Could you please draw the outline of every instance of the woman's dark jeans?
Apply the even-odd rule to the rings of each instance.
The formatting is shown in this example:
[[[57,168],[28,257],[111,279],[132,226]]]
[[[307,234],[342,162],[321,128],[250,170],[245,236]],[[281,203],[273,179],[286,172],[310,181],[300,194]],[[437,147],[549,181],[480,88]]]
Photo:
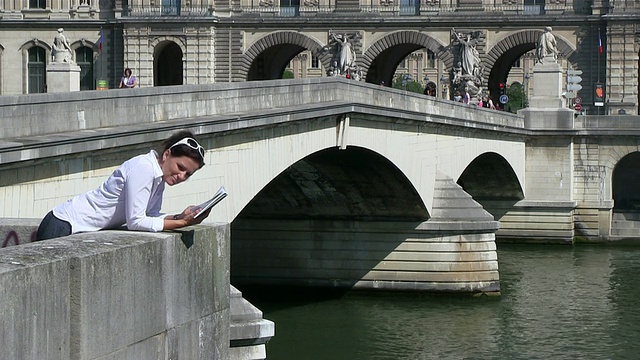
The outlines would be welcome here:
[[[67,236],[72,233],[72,228],[69,222],[61,220],[54,216],[53,212],[51,210],[44,218],[38,228],[35,241],[45,240],[60,237]]]

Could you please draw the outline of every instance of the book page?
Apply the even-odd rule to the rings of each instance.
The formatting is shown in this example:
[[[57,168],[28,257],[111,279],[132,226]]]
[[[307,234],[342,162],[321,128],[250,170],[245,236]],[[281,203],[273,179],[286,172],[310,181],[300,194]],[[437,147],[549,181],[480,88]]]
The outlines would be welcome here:
[[[200,210],[195,216],[194,218],[198,218],[201,214],[205,213],[207,210],[211,208],[217,204],[227,196],[228,194],[223,186],[220,187],[220,188],[213,197],[209,200],[195,207],[200,209]]]

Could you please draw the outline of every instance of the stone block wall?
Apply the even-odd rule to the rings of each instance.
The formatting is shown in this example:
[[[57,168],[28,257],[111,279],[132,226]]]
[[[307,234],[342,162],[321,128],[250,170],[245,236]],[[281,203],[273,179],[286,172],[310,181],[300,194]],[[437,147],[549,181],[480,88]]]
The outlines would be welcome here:
[[[229,273],[229,229],[226,224],[212,227],[199,226],[177,233],[151,233],[116,231],[107,231],[78,234],[63,238],[0,249],[0,301],[3,305],[0,311],[0,342],[4,359],[228,359],[230,338]]]
[[[417,223],[366,222],[348,221],[277,221],[252,219],[243,221],[236,220],[233,225],[234,240],[232,246],[232,279],[235,284],[261,284],[335,287],[402,291],[475,292],[499,292],[498,265],[494,234],[485,232],[420,230]]]

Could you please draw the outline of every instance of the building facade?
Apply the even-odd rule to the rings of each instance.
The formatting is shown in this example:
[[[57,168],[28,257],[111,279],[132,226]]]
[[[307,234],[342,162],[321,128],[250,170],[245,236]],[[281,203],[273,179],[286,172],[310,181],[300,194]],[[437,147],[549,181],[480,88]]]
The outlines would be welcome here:
[[[588,114],[638,114],[639,94],[638,72],[640,53],[640,2],[632,0],[402,0],[397,2],[384,0],[187,0],[18,0],[0,2],[0,93],[4,95],[46,92],[46,69],[51,59],[51,44],[58,28],[62,28],[74,52],[72,56],[81,68],[81,90],[95,90],[100,79],[110,88],[117,87],[124,68],[131,68],[142,87],[241,81],[281,78],[287,68],[296,77],[335,75],[341,47],[346,44],[352,52],[350,68],[362,81],[390,84],[398,73],[407,73],[416,81],[426,84],[430,81],[447,94],[451,93],[459,44],[451,34],[476,33],[475,44],[483,71],[478,76],[481,88],[496,94],[498,84],[517,82],[531,88],[526,76],[532,72],[531,53],[546,26],[551,26],[557,39],[560,62],[563,67],[582,71],[582,89],[577,91]],[[595,89],[604,88],[603,106],[596,106]]]

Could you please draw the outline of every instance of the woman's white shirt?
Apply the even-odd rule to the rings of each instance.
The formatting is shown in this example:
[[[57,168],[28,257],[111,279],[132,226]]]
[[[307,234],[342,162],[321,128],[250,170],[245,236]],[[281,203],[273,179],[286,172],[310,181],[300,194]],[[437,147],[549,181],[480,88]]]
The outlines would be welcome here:
[[[72,228],[72,233],[118,228],[125,224],[129,230],[150,231],[156,232],[164,230],[164,215],[160,213],[163,193],[165,186],[162,176],[163,174],[158,162],[157,153],[152,149],[148,154],[140,155],[132,158],[123,163],[101,186],[96,189],[75,197],[55,208],[53,212],[56,217],[69,222]]]

